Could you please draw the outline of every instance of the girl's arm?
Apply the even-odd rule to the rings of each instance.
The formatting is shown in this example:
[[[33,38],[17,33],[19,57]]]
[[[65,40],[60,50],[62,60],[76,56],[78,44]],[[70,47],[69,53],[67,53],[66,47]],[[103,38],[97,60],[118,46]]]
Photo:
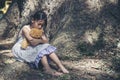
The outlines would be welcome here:
[[[23,27],[22,31],[24,35],[29,42],[32,46],[35,46],[41,43],[48,43],[48,41],[47,37],[43,34],[41,38],[39,39],[32,38],[30,35],[27,27]]]

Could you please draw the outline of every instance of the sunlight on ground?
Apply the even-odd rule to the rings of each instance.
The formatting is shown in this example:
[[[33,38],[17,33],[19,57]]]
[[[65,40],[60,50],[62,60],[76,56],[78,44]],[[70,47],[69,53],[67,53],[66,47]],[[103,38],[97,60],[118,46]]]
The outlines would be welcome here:
[[[11,64],[15,62],[15,59],[8,59],[3,63],[10,64]]]
[[[103,7],[105,6],[105,2],[115,4],[117,4],[118,0],[109,0],[109,2],[107,1],[103,1],[103,2],[99,0],[86,0],[86,4],[89,6],[87,6],[89,10],[90,8],[90,11],[98,11],[99,12],[102,8]]]
[[[13,57],[13,53],[12,55],[11,50],[0,50],[0,54],[1,54],[8,57]]]
[[[68,62],[66,61],[62,62],[66,65],[72,65],[68,67],[70,67],[81,71],[85,71],[95,73],[105,73],[114,74],[114,71],[110,70],[109,67],[111,64],[110,62],[107,62],[103,60],[97,59],[83,59],[83,60]]]
[[[84,38],[86,42],[92,44],[96,41],[98,40],[100,32],[91,30],[87,30],[84,35]]]

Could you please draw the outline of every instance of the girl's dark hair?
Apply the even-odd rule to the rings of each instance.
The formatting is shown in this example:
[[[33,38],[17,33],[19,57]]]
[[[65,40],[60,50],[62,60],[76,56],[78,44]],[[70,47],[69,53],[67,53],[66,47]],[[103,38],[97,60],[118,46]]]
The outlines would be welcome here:
[[[46,13],[42,11],[38,11],[32,16],[34,20],[45,20],[47,17]]]
[[[31,17],[35,20],[44,20],[45,21],[44,28],[47,26],[47,16],[45,12],[41,11],[38,11]]]

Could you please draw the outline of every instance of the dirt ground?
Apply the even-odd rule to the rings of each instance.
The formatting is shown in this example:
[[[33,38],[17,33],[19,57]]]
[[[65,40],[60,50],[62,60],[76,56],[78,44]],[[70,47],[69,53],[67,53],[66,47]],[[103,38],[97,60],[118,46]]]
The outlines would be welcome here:
[[[16,61],[12,55],[11,52],[11,50],[1,50],[0,53],[0,80],[119,80],[119,76],[120,74],[116,72],[110,68],[111,64],[109,60],[107,59],[100,59],[90,58],[84,57],[83,59],[73,60],[62,60],[62,63],[68,68],[70,72],[69,74],[65,74],[59,77],[55,77],[47,74],[44,74],[42,71],[30,68],[27,64],[20,62]]]

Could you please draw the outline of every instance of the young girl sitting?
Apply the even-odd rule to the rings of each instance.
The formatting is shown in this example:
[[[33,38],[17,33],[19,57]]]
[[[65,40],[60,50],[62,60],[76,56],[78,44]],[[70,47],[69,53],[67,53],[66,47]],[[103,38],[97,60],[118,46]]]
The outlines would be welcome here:
[[[44,72],[45,72],[52,75],[58,76],[63,74],[64,73],[69,73],[69,72],[62,64],[58,57],[55,53],[56,48],[55,47],[50,45],[48,42],[48,40],[44,33],[42,35],[40,39],[36,39],[30,36],[29,32],[30,32],[32,27],[33,28],[43,29],[44,26],[47,20],[47,14],[46,16],[45,12],[41,11],[36,12],[32,17],[31,22],[29,25],[27,25],[23,26],[23,27],[19,33],[19,38],[18,40],[15,44],[12,49],[12,53],[13,53],[17,60],[25,62],[34,64],[38,69],[39,65],[38,65],[40,62],[43,67]],[[22,42],[24,38],[26,38],[30,44],[26,49],[22,49],[21,46],[21,42]],[[51,68],[49,64],[49,60],[52,60],[56,65],[57,63],[58,69],[61,71],[55,71]]]

